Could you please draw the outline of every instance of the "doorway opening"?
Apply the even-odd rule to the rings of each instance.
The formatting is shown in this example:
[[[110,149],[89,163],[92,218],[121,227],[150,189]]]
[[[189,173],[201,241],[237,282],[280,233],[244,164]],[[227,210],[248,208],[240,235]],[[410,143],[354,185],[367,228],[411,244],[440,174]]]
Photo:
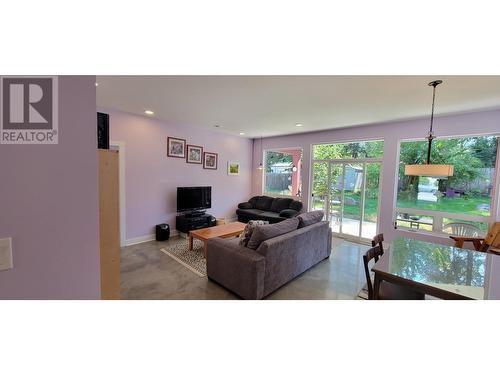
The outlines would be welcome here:
[[[323,210],[333,232],[339,236],[349,239],[361,241],[372,238],[378,232],[378,224],[380,193],[380,177],[382,165],[383,141],[368,141],[362,142],[313,145],[312,182],[310,208]]]

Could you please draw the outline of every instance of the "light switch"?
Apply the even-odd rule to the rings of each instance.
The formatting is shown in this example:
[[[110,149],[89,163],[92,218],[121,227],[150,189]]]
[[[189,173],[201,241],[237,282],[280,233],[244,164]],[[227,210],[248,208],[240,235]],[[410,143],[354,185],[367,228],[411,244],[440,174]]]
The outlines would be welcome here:
[[[5,270],[11,269],[13,268],[12,245],[12,239],[10,238],[3,238],[5,239],[0,239],[0,271]]]

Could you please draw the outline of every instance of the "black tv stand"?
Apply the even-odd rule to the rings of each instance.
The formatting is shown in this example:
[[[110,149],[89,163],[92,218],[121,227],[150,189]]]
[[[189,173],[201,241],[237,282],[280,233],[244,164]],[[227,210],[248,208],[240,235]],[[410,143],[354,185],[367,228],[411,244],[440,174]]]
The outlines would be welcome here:
[[[179,232],[187,234],[189,231],[199,229],[211,227],[216,225],[216,219],[211,215],[207,214],[203,211],[199,214],[193,215],[193,213],[177,215],[176,220],[176,228]]]
[[[184,213],[184,216],[188,217],[186,218],[198,217],[202,216],[206,214],[206,211],[204,210],[196,210],[198,211],[193,211]]]

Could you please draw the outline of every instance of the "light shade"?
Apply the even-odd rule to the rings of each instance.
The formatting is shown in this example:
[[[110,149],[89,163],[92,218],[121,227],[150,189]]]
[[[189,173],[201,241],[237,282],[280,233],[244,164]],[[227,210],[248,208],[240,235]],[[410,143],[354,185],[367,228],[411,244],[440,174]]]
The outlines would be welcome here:
[[[416,165],[405,165],[405,175],[414,176],[418,176],[433,177],[437,178],[441,177],[449,177],[453,176],[454,169],[453,165],[439,164],[420,164]]]

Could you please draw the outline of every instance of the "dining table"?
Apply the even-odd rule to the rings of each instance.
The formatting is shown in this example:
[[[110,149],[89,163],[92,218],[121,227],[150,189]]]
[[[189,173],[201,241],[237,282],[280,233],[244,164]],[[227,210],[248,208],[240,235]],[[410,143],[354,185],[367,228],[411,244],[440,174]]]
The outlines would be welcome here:
[[[378,300],[378,292],[381,282],[388,282],[397,284],[439,299],[468,299],[479,300],[500,299],[500,255],[461,248],[404,237],[397,237],[372,268],[374,275],[374,298]]]

